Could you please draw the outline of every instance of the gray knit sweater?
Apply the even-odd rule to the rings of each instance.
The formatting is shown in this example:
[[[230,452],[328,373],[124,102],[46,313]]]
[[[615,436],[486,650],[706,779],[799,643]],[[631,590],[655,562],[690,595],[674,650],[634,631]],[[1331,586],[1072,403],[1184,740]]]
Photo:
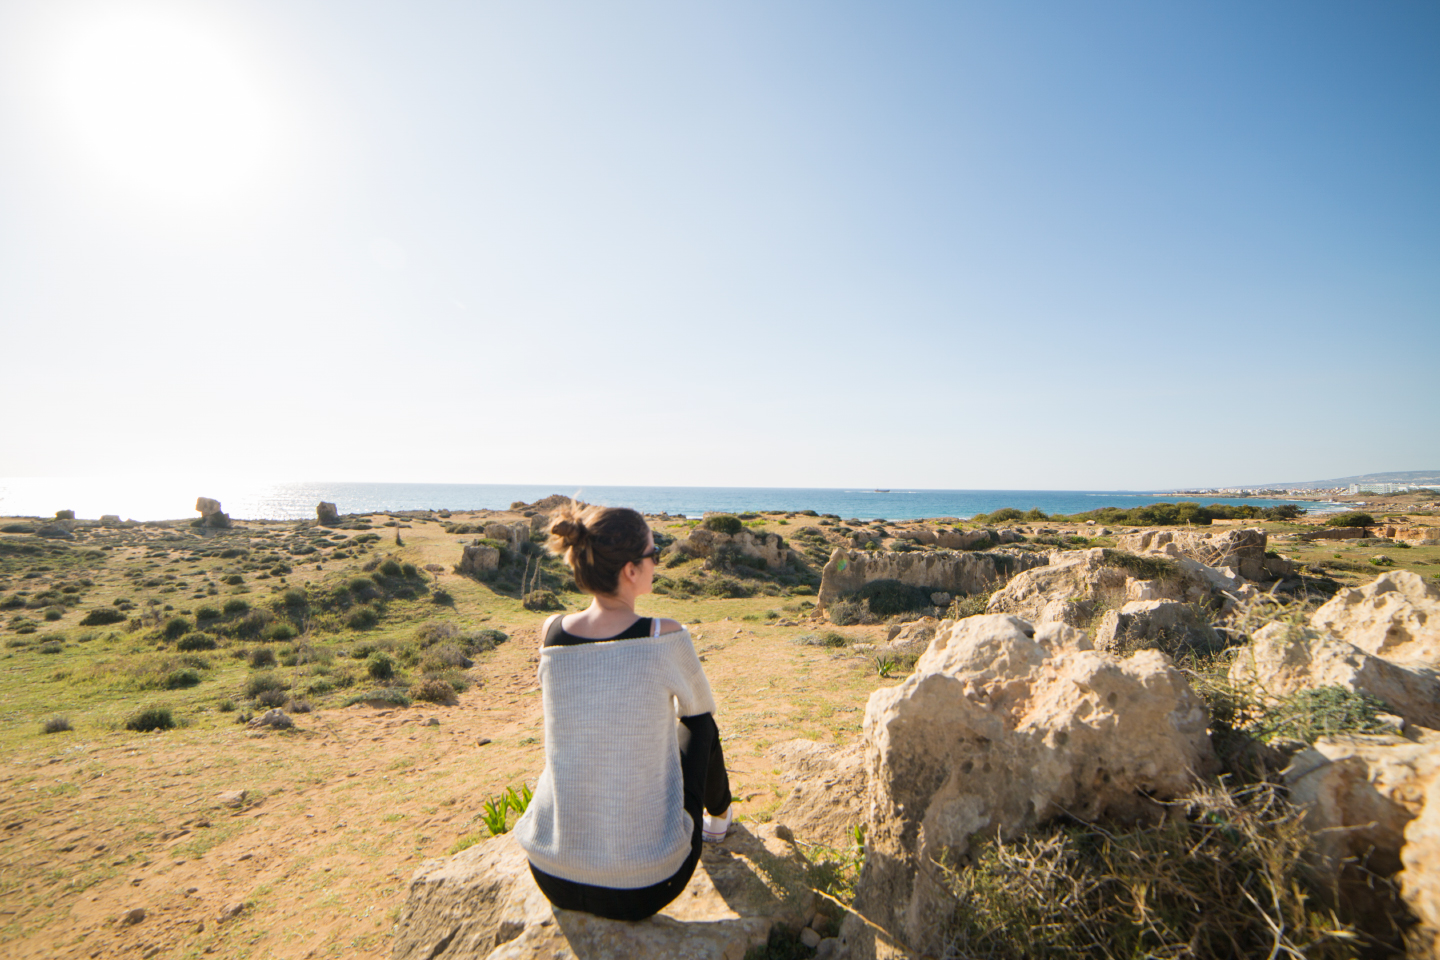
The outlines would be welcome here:
[[[654,637],[541,648],[539,670],[545,721],[545,767],[527,811],[513,828],[518,841],[536,867],[561,879],[609,888],[632,889],[655,884],[674,875],[690,853],[693,823],[683,808],[683,788],[677,741],[677,717],[715,712],[714,697],[686,629]]]

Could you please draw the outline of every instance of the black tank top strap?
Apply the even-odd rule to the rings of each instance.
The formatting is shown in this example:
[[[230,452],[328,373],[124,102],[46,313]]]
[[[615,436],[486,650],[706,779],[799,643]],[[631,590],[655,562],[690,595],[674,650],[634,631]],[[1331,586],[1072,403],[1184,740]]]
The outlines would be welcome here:
[[[650,637],[653,631],[654,618],[640,617],[629,627],[616,636],[605,638],[588,638],[575,636],[563,628],[563,615],[556,617],[547,631],[543,642],[544,646],[578,645]]]

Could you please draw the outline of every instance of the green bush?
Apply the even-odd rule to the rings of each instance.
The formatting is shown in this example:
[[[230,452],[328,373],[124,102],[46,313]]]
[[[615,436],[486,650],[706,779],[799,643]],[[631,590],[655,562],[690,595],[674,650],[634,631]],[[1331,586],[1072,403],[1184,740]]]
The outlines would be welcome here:
[[[255,699],[256,706],[270,708],[282,707],[288,699],[288,694],[281,690],[267,690],[260,693]]]
[[[277,661],[275,653],[270,648],[264,647],[255,647],[248,654],[247,661],[252,668],[258,668],[271,667],[275,666]]]
[[[410,688],[410,696],[415,700],[439,703],[449,703],[455,699],[456,691],[450,683],[442,679],[434,678],[427,678],[414,685]]]
[[[402,576],[403,572],[401,565],[396,561],[392,559],[388,559],[380,564],[379,571],[387,577],[398,577]]]
[[[60,620],[64,615],[64,608],[60,607],[48,607],[43,614],[45,621],[52,622]]]
[[[195,614],[197,621],[201,622],[217,620],[221,617],[221,611],[215,607],[207,605],[198,608]]]
[[[563,605],[554,593],[548,590],[534,590],[524,596],[521,604],[525,609],[533,611],[555,611],[565,609]]]
[[[232,617],[242,615],[248,612],[250,608],[249,604],[246,600],[238,598],[234,598],[226,601],[223,607],[223,613],[227,616]]]
[[[372,679],[381,681],[393,679],[395,672],[394,660],[383,651],[376,651],[368,658],[366,668],[368,674]]]
[[[366,606],[357,607],[347,618],[346,623],[350,629],[359,630],[369,629],[379,622],[379,615],[373,608]]]
[[[201,681],[201,676],[197,670],[185,668],[173,671],[166,676],[164,685],[166,689],[182,689],[198,685]]]
[[[406,562],[401,565],[401,575],[407,579],[415,579],[420,577],[418,568],[412,563]]]
[[[705,518],[703,524],[705,528],[714,532],[733,536],[744,529],[743,522],[736,516],[725,514],[717,514]]]
[[[253,699],[268,690],[285,690],[285,685],[282,680],[271,671],[267,670],[253,673],[248,677],[244,690],[246,697]]]
[[[1375,524],[1374,516],[1362,511],[1351,511],[1328,517],[1323,523],[1328,526],[1339,527],[1368,527]]]
[[[932,605],[930,598],[930,592],[922,588],[904,584],[897,580],[887,579],[868,582],[854,594],[854,598],[868,603],[868,608],[873,615],[883,618],[915,611]]]
[[[216,649],[217,644],[214,638],[204,633],[191,633],[180,638],[176,643],[176,649],[183,652],[209,650]]]
[[[224,577],[222,582],[228,585],[237,586],[244,583],[244,579],[242,575],[238,574],[232,574]]]
[[[173,641],[184,635],[190,631],[191,625],[190,621],[183,617],[179,616],[173,616],[166,623],[163,630],[163,634],[166,639]]]
[[[292,588],[284,592],[280,600],[284,606],[297,608],[304,607],[308,604],[308,598],[304,590]]]
[[[739,580],[725,576],[718,576],[708,581],[705,585],[704,590],[707,595],[718,598],[743,598],[753,596],[755,591],[753,587]]]
[[[276,622],[265,628],[262,634],[263,639],[273,642],[287,642],[297,636],[297,630],[292,625],[282,622]]]
[[[45,720],[41,727],[42,733],[47,734],[69,731],[73,729],[72,725],[68,718],[61,716],[55,716]]]
[[[841,599],[827,605],[826,613],[832,623],[843,626],[875,623],[875,618],[869,608],[868,602],[862,599]]]
[[[126,729],[136,732],[150,732],[156,730],[166,730],[174,728],[176,724],[169,706],[153,706],[142,709],[128,718],[124,725]]]
[[[123,612],[110,608],[100,608],[89,611],[80,621],[80,626],[105,626],[125,622],[128,618]]]
[[[1006,507],[987,514],[978,514],[971,519],[978,524],[996,524],[1011,521],[1018,521],[1026,519],[1026,515],[1017,509]]]

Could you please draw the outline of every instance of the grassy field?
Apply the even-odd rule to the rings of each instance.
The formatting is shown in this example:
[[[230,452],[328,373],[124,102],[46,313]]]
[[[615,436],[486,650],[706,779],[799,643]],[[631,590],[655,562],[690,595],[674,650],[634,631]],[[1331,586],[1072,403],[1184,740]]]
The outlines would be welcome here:
[[[203,957],[385,957],[409,876],[423,858],[444,855],[489,834],[480,818],[485,801],[535,778],[543,764],[535,631],[547,614],[522,603],[522,585],[551,591],[568,610],[585,604],[560,566],[533,543],[508,552],[488,583],[453,571],[478,522],[525,520],[518,515],[379,515],[327,528],[304,522],[240,523],[228,530],[199,529],[182,522],[125,526],[76,525],[69,540],[37,537],[35,521],[0,519],[0,783],[0,945],[13,957]],[[892,546],[905,524],[788,514],[746,515],[749,529],[783,535],[806,558],[798,571],[764,571],[745,564],[667,557],[643,612],[687,622],[715,690],[735,790],[743,817],[768,819],[784,795],[768,747],[791,737],[847,742],[858,736],[868,694],[902,677],[878,664],[869,646],[885,638],[887,624],[838,628],[810,618],[819,568],[836,544]],[[1297,525],[1270,523],[1276,549],[1310,568],[1306,587],[1320,593],[1371,579],[1383,568],[1440,574],[1440,549],[1285,541]],[[1030,525],[1027,535],[1035,549],[1111,545],[1118,531]],[[286,707],[297,726],[269,733],[244,724],[270,706]],[[661,542],[686,535],[694,520],[654,519]],[[828,630],[840,634],[839,647],[796,642]]]

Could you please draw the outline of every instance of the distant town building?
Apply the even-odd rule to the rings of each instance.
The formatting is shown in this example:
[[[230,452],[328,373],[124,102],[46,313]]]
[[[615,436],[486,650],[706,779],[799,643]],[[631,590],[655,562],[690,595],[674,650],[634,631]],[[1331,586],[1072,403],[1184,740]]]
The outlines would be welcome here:
[[[1423,489],[1410,484],[1382,483],[1373,483],[1369,484],[1349,484],[1346,493],[1352,495],[1362,493],[1385,494],[1391,494],[1408,492],[1418,489]]]

